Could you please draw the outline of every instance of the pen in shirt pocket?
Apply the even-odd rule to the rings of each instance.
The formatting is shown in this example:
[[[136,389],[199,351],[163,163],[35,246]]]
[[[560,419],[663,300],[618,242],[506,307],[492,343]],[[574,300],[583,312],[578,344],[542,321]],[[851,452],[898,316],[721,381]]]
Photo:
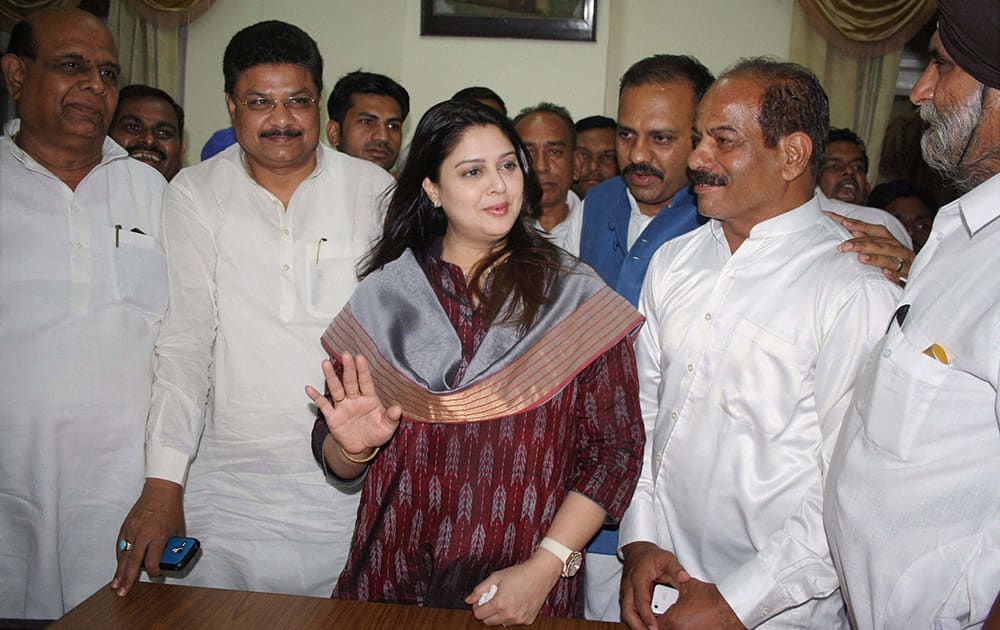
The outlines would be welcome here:
[[[938,343],[933,343],[923,351],[924,354],[935,359],[943,364],[947,365],[951,365],[951,360],[946,351]]]
[[[115,246],[117,249],[120,245],[120,233],[122,229],[122,224],[114,224],[115,236]],[[136,227],[134,227],[129,231],[141,235],[147,235],[143,231]]]

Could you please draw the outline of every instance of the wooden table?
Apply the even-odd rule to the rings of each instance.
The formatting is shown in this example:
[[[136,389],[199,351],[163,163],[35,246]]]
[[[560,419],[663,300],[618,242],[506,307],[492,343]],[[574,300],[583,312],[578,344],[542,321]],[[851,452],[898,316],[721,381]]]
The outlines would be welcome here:
[[[225,590],[139,582],[126,598],[119,598],[108,588],[103,588],[52,625],[53,629],[102,628],[186,630],[190,628],[208,628],[215,630],[253,628],[328,628],[340,630],[453,630],[470,629],[481,630],[486,627],[468,611],[450,610],[254,592]],[[623,624],[547,618],[540,618],[530,627],[539,630],[622,630]]]

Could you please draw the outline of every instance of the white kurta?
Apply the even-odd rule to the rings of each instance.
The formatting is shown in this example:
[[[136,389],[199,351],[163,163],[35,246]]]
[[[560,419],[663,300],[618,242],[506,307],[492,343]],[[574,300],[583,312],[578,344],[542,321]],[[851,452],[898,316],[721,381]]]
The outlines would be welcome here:
[[[538,221],[534,221],[534,227],[552,242],[575,256],[579,256],[579,234],[571,235],[572,230],[580,230],[582,223],[573,218],[581,213],[583,202],[571,189],[567,195],[568,212],[566,217],[550,231],[545,231]]]
[[[694,578],[714,583],[746,626],[846,628],[836,574],[828,553],[821,512],[823,474],[849,400],[857,370],[886,327],[900,291],[878,272],[835,250],[847,232],[822,214],[815,198],[803,206],[754,226],[748,239],[732,254],[717,220],[664,244],[651,261],[639,307],[648,319],[637,341],[640,396],[647,433],[642,476],[620,529],[620,545],[648,540],[673,553]]]
[[[858,628],[942,629],[980,627],[1000,589],[1000,296],[1000,174],[994,177],[938,211],[931,235],[915,262],[899,304],[910,305],[905,317],[896,319],[860,377],[852,404],[832,460],[826,494],[826,518],[833,556],[841,575],[852,616]],[[925,354],[924,350],[937,343],[947,353],[946,363]]]
[[[310,441],[315,412],[303,389],[306,383],[323,390],[321,334],[356,286],[356,266],[379,226],[378,198],[394,181],[379,167],[320,146],[315,171],[297,187],[286,212],[279,200],[251,179],[242,163],[242,149],[236,144],[210,160],[182,171],[169,185],[163,208],[172,303],[156,346],[156,374],[147,433],[147,476],[183,482],[186,472],[185,513],[188,534],[202,540],[203,556],[183,583],[227,588],[329,596],[345,561],[359,498],[331,486],[311,454]]]
[[[882,209],[857,205],[826,197],[817,185],[815,190],[816,196],[823,211],[833,212],[852,219],[885,227],[893,237],[909,249],[913,249],[912,239],[905,227],[895,216]]]
[[[14,120],[0,139],[0,429],[0,618],[56,618],[110,581],[116,568],[115,545],[119,527],[141,487],[143,430],[149,406],[153,345],[167,302],[166,262],[160,242],[160,213],[165,181],[157,171],[131,158],[109,138],[104,143],[102,161],[72,190],[9,139],[20,127]]]

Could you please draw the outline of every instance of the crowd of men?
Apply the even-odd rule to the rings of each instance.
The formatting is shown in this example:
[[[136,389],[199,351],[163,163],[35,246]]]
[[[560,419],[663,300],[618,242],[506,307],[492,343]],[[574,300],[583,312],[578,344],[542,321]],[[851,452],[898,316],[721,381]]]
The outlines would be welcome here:
[[[586,550],[584,616],[645,628],[966,628],[1000,623],[1000,198],[1000,15],[994,0],[942,0],[929,65],[909,96],[929,126],[922,143],[924,159],[960,190],[962,196],[937,211],[930,195],[901,181],[870,189],[865,143],[849,129],[830,129],[828,98],[815,76],[800,66],[763,58],[740,60],[717,77],[691,56],[660,54],[637,61],[621,76],[617,116],[575,119],[560,105],[543,101],[513,116],[544,194],[534,227],[588,264],[647,318],[635,345],[646,439],[641,478],[623,522],[606,526]],[[184,111],[167,92],[140,84],[121,88],[116,44],[102,22],[80,10],[42,11],[16,25],[0,65],[19,114],[0,138],[0,425],[0,619],[55,619],[106,584],[125,597],[143,569],[153,578],[167,538],[187,533],[202,539],[204,552],[183,584],[328,597],[345,560],[358,506],[358,485],[326,475],[309,453],[314,411],[301,389],[322,384],[320,335],[356,286],[355,266],[379,231],[384,195],[407,155],[401,130],[410,108],[408,92],[387,76],[358,70],[339,79],[327,100],[326,146],[320,142],[323,61],[315,41],[299,28],[276,20],[254,24],[232,36],[222,62],[231,127],[212,158],[182,170]],[[507,112],[501,96],[478,85],[453,95]],[[657,619],[650,603],[656,584],[671,587],[674,603]]]

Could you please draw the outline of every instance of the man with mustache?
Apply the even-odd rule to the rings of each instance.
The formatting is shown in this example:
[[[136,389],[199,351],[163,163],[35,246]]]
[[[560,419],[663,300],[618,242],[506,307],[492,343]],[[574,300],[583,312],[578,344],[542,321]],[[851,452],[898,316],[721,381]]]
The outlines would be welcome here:
[[[618,175],[618,167],[615,149],[617,133],[617,125],[614,120],[605,116],[596,115],[584,118],[575,122],[577,145],[575,154],[574,191],[582,200],[591,188]]]
[[[929,126],[921,141],[923,159],[964,194],[939,210],[926,244],[917,256],[888,332],[857,382],[856,395],[830,464],[824,504],[831,551],[856,628],[995,628],[1000,624],[1000,457],[1000,273],[1000,11],[995,0],[941,0],[937,30],[930,42],[931,62],[909,94]]]
[[[409,94],[401,85],[384,75],[359,71],[345,74],[335,85],[327,104],[329,119],[326,130],[328,140],[331,146],[351,156],[373,162],[390,172],[399,155],[402,144],[402,127],[409,111]]]
[[[703,223],[687,180],[687,159],[693,147],[691,132],[698,103],[713,80],[712,74],[696,59],[687,56],[660,54],[638,61],[625,72],[620,81],[616,151],[621,174],[591,189],[581,211],[573,215],[568,229],[567,250],[579,252],[580,258],[592,266],[608,284],[633,304],[637,304],[642,284],[650,258],[663,243]],[[585,617],[618,622],[620,617],[618,595],[621,567],[617,554],[617,525],[602,530],[588,548],[585,581]]]
[[[118,103],[108,134],[133,157],[156,168],[169,182],[181,168],[181,160],[184,150],[183,134],[184,110],[166,92],[149,86],[137,84],[120,89]]]
[[[184,583],[211,587],[328,596],[345,561],[354,523],[358,496],[333,488],[311,458],[309,438],[315,411],[302,402],[302,382],[322,386],[323,375],[314,367],[322,360],[321,333],[347,300],[356,284],[355,265],[377,230],[377,200],[394,180],[382,169],[319,144],[323,62],[314,40],[297,26],[269,20],[242,29],[228,42],[223,61],[225,99],[238,142],[212,159],[183,170],[169,183],[164,204],[164,231],[169,260],[170,309],[157,340],[151,410],[147,426],[145,486],[121,527],[118,569],[110,586],[124,596],[136,579],[144,559],[148,575],[159,575],[158,561],[167,537],[187,532],[201,540],[203,554]]]
[[[575,141],[575,129],[569,112],[561,106],[543,102],[535,106],[522,109],[513,121],[516,129],[530,153],[531,164],[537,175],[542,188],[541,213],[534,226],[555,243],[563,248],[567,247],[567,230],[570,224],[569,218],[580,210],[581,202],[572,189]]]
[[[762,58],[742,60],[713,83],[699,105],[694,132],[697,146],[687,159],[700,211],[710,222],[663,245],[651,259],[639,307],[647,319],[636,343],[640,393],[648,439],[639,483],[620,529],[625,568],[622,583],[622,618],[633,629],[656,627],[649,596],[658,582],[674,587],[679,598],[658,621],[665,628],[847,628],[836,573],[828,555],[822,517],[822,476],[851,398],[854,379],[889,320],[900,290],[875,270],[836,250],[847,231],[824,215],[813,190],[828,130],[828,98],[814,75],[800,66]]]
[[[94,15],[75,9],[34,13],[12,29],[7,51],[0,60],[7,90],[16,103],[19,117],[7,124],[0,142],[0,424],[0,619],[56,619],[105,584],[115,564],[112,554],[118,524],[141,485],[144,425],[148,413],[154,341],[167,306],[167,271],[160,230],[164,179],[132,158],[106,135],[118,96],[119,55],[109,30]]]
[[[713,80],[711,73],[696,59],[686,56],[660,54],[640,60],[626,71],[620,80],[616,150],[621,175],[590,189],[582,211],[570,229],[570,248],[578,237],[580,258],[592,266],[608,284],[633,303],[637,303],[640,289],[650,257],[665,242],[698,226],[703,220],[698,214],[693,195],[688,187],[685,161],[692,148],[691,129],[699,100]]]

